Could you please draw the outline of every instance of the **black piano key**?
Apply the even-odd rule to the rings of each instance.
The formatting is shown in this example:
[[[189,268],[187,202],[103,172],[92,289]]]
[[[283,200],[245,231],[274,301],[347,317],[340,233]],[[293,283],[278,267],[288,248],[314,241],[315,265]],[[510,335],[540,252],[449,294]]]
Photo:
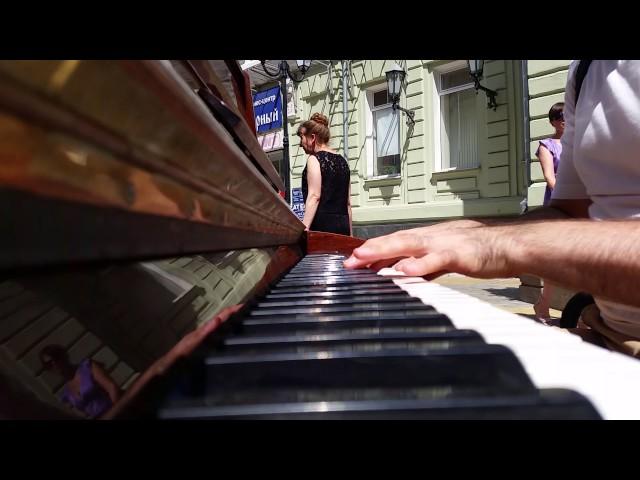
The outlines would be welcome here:
[[[312,401],[259,403],[242,402],[243,398],[240,394],[239,401],[216,404],[217,398],[195,402],[191,399],[168,402],[159,411],[159,418],[190,419],[202,418],[217,419],[295,419],[300,420],[323,419],[347,419],[354,420],[375,419],[398,420],[514,420],[522,419],[533,420],[596,420],[602,418],[585,397],[573,391],[564,389],[547,389],[521,395],[497,395],[480,391],[476,393],[435,395],[425,398],[412,399]],[[250,400],[251,396],[247,394],[246,399]]]
[[[314,306],[369,303],[381,303],[416,302],[422,303],[419,299],[410,296],[405,292],[394,292],[393,294],[381,295],[355,295],[327,296],[323,298],[307,298],[306,296],[288,297],[282,300],[274,299],[266,299],[258,302],[256,308],[262,308],[291,307]]]
[[[271,352],[284,353],[299,353],[323,351],[369,351],[385,349],[434,348],[441,344],[453,345],[453,343],[466,344],[473,343],[480,344],[485,343],[482,337],[476,332],[468,330],[452,330],[445,332],[430,333],[426,332],[404,332],[373,334],[354,334],[288,335],[266,337],[262,336],[245,336],[228,338],[219,349],[222,354],[242,354]]]
[[[324,260],[314,260],[308,261],[304,259],[297,263],[293,268],[306,268],[310,266],[317,265],[322,265],[335,266],[338,268],[344,268],[343,265],[346,259],[344,256],[343,258],[339,258]]]
[[[378,290],[394,290],[398,292],[404,291],[394,283],[390,282],[391,283],[373,284],[362,285],[356,284],[326,285],[328,286],[321,285],[301,287],[300,286],[272,287],[269,293],[274,294],[285,294],[289,295],[294,294],[304,294],[334,292],[347,292],[355,290],[359,291],[364,290],[371,292]]]
[[[356,280],[360,277],[378,275],[373,270],[339,270],[322,268],[324,269],[312,270],[291,271],[283,278],[287,280],[311,278],[323,278],[332,276],[336,276],[346,278],[352,278]]]
[[[342,279],[357,282],[365,278],[388,278],[369,272],[360,272],[356,274],[345,274],[333,271],[335,272],[312,273],[304,274],[289,274],[281,279],[282,282],[288,282],[292,283],[309,280]]]
[[[339,268],[337,269],[344,268],[344,259],[340,259],[336,260],[328,260],[322,261],[318,260],[303,262],[305,261],[300,262],[295,266],[291,269],[309,269],[326,267]]]
[[[241,332],[247,334],[267,334],[279,332],[318,331],[338,329],[356,329],[393,327],[399,328],[414,327],[422,327],[453,326],[451,321],[447,316],[433,312],[429,314],[422,313],[412,316],[408,314],[403,315],[397,312],[387,312],[387,315],[377,315],[373,314],[359,315],[313,317],[305,316],[298,318],[250,319],[244,319],[238,327]]]
[[[339,261],[323,262],[316,262],[304,264],[301,262],[289,270],[290,272],[299,271],[303,271],[307,270],[311,271],[316,270],[320,271],[328,269],[346,271],[350,272],[355,271],[374,271],[374,269],[369,268],[365,268],[354,270],[346,269],[344,266],[344,259]]]
[[[419,310],[424,311],[433,310],[433,307],[425,305],[418,299],[397,302],[383,303],[381,302],[361,304],[354,303],[350,304],[340,304],[294,307],[296,306],[272,308],[257,308],[251,311],[249,317],[270,317],[300,315],[344,314],[364,312],[407,311]]]
[[[288,273],[291,274],[302,272],[318,272],[323,273],[328,271],[345,272],[366,272],[375,273],[374,269],[368,269],[348,270],[343,267],[342,262],[338,263],[340,264],[332,263],[309,265],[299,265],[291,269]]]
[[[262,337],[267,338],[276,335],[285,335],[288,333],[295,336],[308,335],[367,335],[369,336],[402,333],[419,334],[431,334],[439,331],[444,332],[453,328],[446,325],[399,325],[375,327],[366,327],[354,325],[343,325],[333,328],[328,327],[320,329],[302,329],[294,331],[288,331],[275,329],[272,333],[270,330],[251,333],[257,338]],[[213,344],[218,348],[222,341]],[[240,336],[229,336],[229,338],[236,338]]]
[[[249,345],[270,344],[285,345],[291,343],[308,342],[357,341],[361,339],[389,337],[387,338],[409,338],[413,336],[417,336],[428,338],[448,340],[463,339],[470,339],[483,341],[482,337],[476,330],[462,329],[457,329],[450,327],[435,327],[428,331],[414,334],[412,333],[393,333],[389,334],[382,332],[376,332],[372,334],[329,333],[293,335],[257,336],[244,335],[235,337],[231,336],[225,339],[225,347]]]
[[[385,278],[384,276],[378,275],[375,271],[353,270],[339,270],[322,268],[315,271],[306,271],[294,272],[292,271],[283,277],[283,280],[303,280],[307,278],[324,278],[329,277],[350,278],[355,281],[362,278],[371,277],[376,277]]]
[[[318,322],[333,320],[363,320],[367,319],[376,320],[385,319],[391,321],[402,320],[412,318],[421,318],[428,319],[438,317],[443,315],[432,307],[421,304],[420,308],[403,309],[373,310],[352,310],[347,312],[341,311],[329,311],[313,313],[293,313],[273,315],[248,315],[242,318],[241,322],[245,324],[271,322],[307,321]]]
[[[535,389],[520,363],[510,350],[502,346],[481,344],[456,345],[425,349],[387,350],[368,352],[326,352],[294,354],[232,355],[213,355],[204,359],[207,387],[217,390],[249,387],[269,389],[295,387],[330,388],[413,387],[424,386],[499,387],[512,392],[531,392]]]
[[[363,287],[359,289],[353,289],[333,291],[320,291],[294,292],[280,293],[282,292],[267,293],[263,298],[267,300],[272,300],[281,301],[290,300],[294,301],[301,298],[314,299],[327,299],[347,297],[354,297],[362,295],[376,295],[382,297],[389,295],[403,295],[410,297],[407,293],[396,286],[392,287],[373,289],[367,289]]]
[[[259,316],[245,316],[240,321],[244,324],[272,322],[282,322],[299,321],[320,322],[334,320],[376,320],[399,321],[410,319],[420,318],[425,320],[442,317],[446,316],[437,311],[432,307],[424,305],[424,308],[399,310],[394,309],[390,310],[370,310],[352,311],[347,313],[339,312],[328,312],[312,314],[305,313],[299,314]]]
[[[318,344],[324,342],[328,344],[334,343],[348,342],[351,338],[355,342],[367,339],[380,339],[383,343],[388,337],[393,341],[394,335],[398,338],[421,338],[437,340],[459,340],[480,343],[486,343],[479,333],[469,330],[460,330],[452,327],[450,321],[446,322],[421,321],[401,322],[396,321],[390,324],[376,325],[362,325],[362,322],[331,322],[320,325],[307,324],[300,327],[294,323],[271,325],[261,328],[254,325],[247,327],[245,332],[238,334],[221,334],[217,333],[207,338],[198,348],[198,356],[207,355],[216,350],[232,351],[245,347],[270,349],[269,345]]]
[[[275,285],[279,288],[284,287],[332,286],[330,285],[359,284],[394,284],[391,278],[377,275],[373,275],[369,276],[363,276],[358,278],[357,281],[347,278],[333,277],[329,277],[325,279],[315,278],[317,279],[295,279],[290,281],[282,280]]]

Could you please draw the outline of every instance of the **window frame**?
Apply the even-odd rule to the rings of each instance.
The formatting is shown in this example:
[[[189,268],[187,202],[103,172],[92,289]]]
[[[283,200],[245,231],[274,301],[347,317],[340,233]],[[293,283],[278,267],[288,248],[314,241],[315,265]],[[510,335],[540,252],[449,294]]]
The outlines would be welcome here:
[[[464,69],[468,69],[467,60],[457,60],[437,67],[433,71],[433,103],[434,147],[434,172],[445,172],[471,170],[476,169],[480,167],[480,159],[477,166],[471,167],[451,167],[443,168],[442,163],[442,140],[441,136],[442,132],[442,103],[441,98],[444,96],[475,88],[474,87],[473,77],[469,76],[469,83],[446,89],[441,88],[442,75]],[[478,124],[486,119],[482,115],[483,110],[478,108],[479,117]],[[480,130],[478,125],[478,139],[480,139]],[[478,141],[478,153],[480,153],[480,144]]]
[[[375,167],[377,160],[377,147],[374,138],[374,114],[375,112],[392,108],[392,104],[390,102],[383,105],[374,106],[374,94],[383,91],[387,91],[387,84],[385,82],[366,89],[366,94],[365,99],[366,105],[365,112],[366,116],[365,121],[366,128],[365,133],[367,165],[367,180],[388,179],[392,179],[401,178],[402,172],[402,164],[401,157],[402,145],[401,141],[402,137],[402,122],[398,121],[398,148],[400,159],[400,170],[397,174],[374,175]],[[396,115],[400,114],[396,111]]]

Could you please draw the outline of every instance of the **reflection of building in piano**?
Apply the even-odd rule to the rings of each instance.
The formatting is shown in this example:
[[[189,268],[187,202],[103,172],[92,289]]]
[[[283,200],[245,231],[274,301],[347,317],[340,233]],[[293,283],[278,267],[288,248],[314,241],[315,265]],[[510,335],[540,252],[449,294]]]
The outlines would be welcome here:
[[[45,371],[38,355],[44,346],[54,344],[64,346],[73,365],[88,357],[100,363],[122,389],[126,390],[155,360],[169,351],[184,335],[210,319],[222,309],[242,302],[263,276],[272,255],[272,249],[252,249],[199,256],[189,256],[163,260],[112,266],[13,278],[0,284],[1,301],[0,310],[5,316],[0,323],[0,370],[8,377],[16,377],[27,390],[49,404],[58,405],[63,381],[56,373]]]
[[[192,291],[199,291],[196,302],[192,304],[197,313],[197,325],[212,318],[216,313],[224,308],[241,303],[263,276],[273,254],[273,249],[251,249],[240,251],[232,251],[216,254],[207,254],[203,256],[185,257],[157,262],[150,265],[167,275],[171,275],[180,279],[188,289],[184,291],[184,295],[188,295]]]

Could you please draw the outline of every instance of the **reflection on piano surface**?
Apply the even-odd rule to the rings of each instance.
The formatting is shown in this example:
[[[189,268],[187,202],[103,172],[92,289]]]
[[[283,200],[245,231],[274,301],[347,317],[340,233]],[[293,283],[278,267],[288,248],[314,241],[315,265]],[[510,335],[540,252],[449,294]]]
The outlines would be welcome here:
[[[109,374],[117,385],[125,391],[158,359],[171,350],[186,334],[205,324],[224,309],[242,303],[264,276],[275,249],[251,249],[142,262],[131,262],[98,267],[87,266],[15,276],[0,283],[0,337],[3,359],[0,368],[3,378],[11,378],[15,389],[25,396],[33,393],[59,416],[69,416],[78,413],[62,407],[60,400],[65,380],[55,371],[48,371],[41,362],[40,351],[50,345],[60,345],[65,349],[71,363],[76,365],[87,358],[98,362]],[[26,414],[26,418],[39,415],[36,408]]]
[[[639,368],[618,355],[592,347],[531,323],[420,279],[389,277],[390,272],[344,271],[341,258],[362,242],[352,237],[308,232],[278,194],[283,185],[255,138],[247,80],[234,61],[47,61],[43,62],[0,62],[0,209],[5,220],[0,241],[0,379],[5,394],[0,400],[0,416],[7,418],[83,418],[87,415],[60,402],[66,380],[42,365],[40,353],[46,345],[61,345],[74,366],[87,359],[99,364],[123,393],[121,398],[101,418],[594,418],[640,417],[633,385],[640,385]],[[560,352],[569,352],[591,369],[586,374],[552,348],[555,341]],[[592,387],[589,374],[606,383],[606,391]]]

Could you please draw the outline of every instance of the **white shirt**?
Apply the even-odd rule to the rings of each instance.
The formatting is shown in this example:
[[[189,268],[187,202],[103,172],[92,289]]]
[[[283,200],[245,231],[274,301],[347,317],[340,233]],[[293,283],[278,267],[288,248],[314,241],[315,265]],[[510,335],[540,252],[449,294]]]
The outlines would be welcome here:
[[[593,60],[581,87],[577,111],[575,107],[575,71],[579,61],[574,61],[569,67],[564,106],[565,129],[562,139],[562,152],[552,199],[577,199],[590,198],[593,202],[589,209],[589,216],[595,220],[640,217],[640,61],[626,60]],[[620,332],[640,338],[640,309],[596,298],[596,302],[607,325]]]

